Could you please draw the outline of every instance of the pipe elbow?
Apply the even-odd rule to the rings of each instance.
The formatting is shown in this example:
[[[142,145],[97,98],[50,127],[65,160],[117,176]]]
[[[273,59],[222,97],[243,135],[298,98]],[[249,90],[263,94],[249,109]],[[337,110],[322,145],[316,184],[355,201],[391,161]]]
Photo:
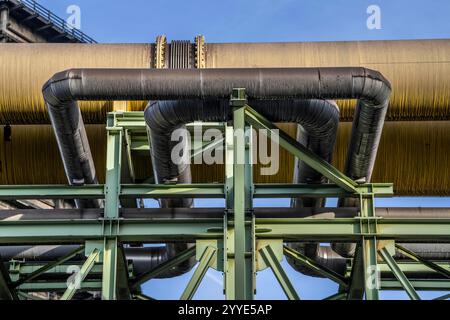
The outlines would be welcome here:
[[[73,88],[75,84],[73,80],[82,80],[81,71],[78,69],[67,69],[69,70],[62,71],[55,74],[43,85],[42,90],[43,95],[45,102],[53,107],[57,107],[62,106],[66,103],[74,101]]]

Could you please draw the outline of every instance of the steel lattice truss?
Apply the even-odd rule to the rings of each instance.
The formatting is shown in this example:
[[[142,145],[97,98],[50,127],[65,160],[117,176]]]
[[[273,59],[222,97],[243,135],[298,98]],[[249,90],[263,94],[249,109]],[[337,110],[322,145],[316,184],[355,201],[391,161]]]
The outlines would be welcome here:
[[[135,152],[149,152],[142,112],[117,112],[108,114],[107,131],[107,171],[105,184],[78,187],[57,185],[0,186],[0,199],[73,199],[92,198],[105,200],[105,209],[92,209],[93,217],[58,219],[26,219],[0,221],[0,245],[27,244],[52,244],[79,243],[80,248],[48,264],[33,264],[26,261],[10,261],[9,271],[3,270],[0,277],[0,297],[8,299],[24,299],[35,298],[30,292],[62,292],[61,299],[71,299],[77,291],[101,291],[102,299],[150,299],[140,291],[140,285],[195,255],[199,263],[180,299],[192,299],[208,268],[213,268],[224,273],[224,291],[227,299],[252,299],[254,295],[257,271],[270,267],[288,299],[300,299],[280,263],[284,255],[294,259],[314,272],[339,284],[339,291],[327,299],[378,299],[380,290],[405,290],[411,299],[419,299],[416,290],[450,291],[450,263],[428,261],[400,246],[395,242],[445,242],[450,240],[450,219],[388,218],[376,217],[374,205],[374,198],[393,196],[393,184],[358,184],[308,150],[248,106],[243,89],[234,89],[230,105],[233,109],[233,124],[213,124],[224,128],[226,157],[247,159],[244,163],[225,164],[225,184],[156,185],[152,184],[124,184],[121,179],[124,171],[133,176],[133,156]],[[269,135],[277,135],[281,146],[329,179],[330,184],[320,185],[292,184],[254,184],[252,179],[251,142],[233,138],[234,130],[247,130],[251,127],[268,130]],[[359,215],[353,218],[321,218],[277,217],[275,207],[273,217],[259,217],[254,214],[252,203],[254,198],[286,198],[299,196],[316,197],[357,197],[360,201]],[[121,208],[119,203],[127,198],[224,198],[226,205],[221,214],[208,217],[190,218],[146,217],[146,209],[139,209],[143,217],[127,216],[133,209]],[[133,242],[160,242],[187,241],[196,245],[139,277],[134,276],[124,257],[123,244]],[[287,241],[317,241],[324,242],[349,241],[357,243],[356,255],[351,259],[347,276],[339,275],[289,247],[282,245]],[[86,260],[80,267],[81,286],[68,288],[66,281],[39,281],[39,276],[45,273],[60,273],[65,263],[75,255],[85,252]],[[406,278],[405,271],[425,271],[436,272],[436,279]],[[373,273],[367,270],[379,270],[392,273],[394,277],[374,284]],[[408,262],[396,262],[393,257],[395,249],[410,258]],[[60,211],[75,212],[79,209],[53,209]],[[34,210],[37,216],[43,210]],[[97,275],[93,280],[87,275]]]

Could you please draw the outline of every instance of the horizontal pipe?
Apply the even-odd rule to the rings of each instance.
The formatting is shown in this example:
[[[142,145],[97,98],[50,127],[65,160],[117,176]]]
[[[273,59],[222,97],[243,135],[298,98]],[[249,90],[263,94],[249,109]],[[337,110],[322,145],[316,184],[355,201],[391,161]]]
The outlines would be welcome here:
[[[258,99],[272,98],[285,99],[293,98],[308,99],[312,98],[329,99],[361,99],[375,108],[386,103],[390,94],[390,83],[378,72],[370,69],[359,67],[343,67],[331,68],[268,68],[216,69],[97,69],[70,69],[56,74],[43,86],[44,98],[48,104],[56,106],[77,100],[89,100],[94,101],[106,99],[113,100],[171,100],[205,98],[229,98],[233,88],[245,88],[249,98]]]
[[[349,68],[296,68],[282,69],[278,68],[256,69],[188,69],[174,70],[122,69],[72,69],[55,74],[43,87],[43,95],[48,109],[68,178],[70,184],[96,183],[97,179],[87,136],[77,100],[159,100],[213,98],[228,98],[233,88],[237,87],[246,88],[247,96],[252,99],[285,98],[300,98],[304,99],[317,98],[325,99],[344,98],[354,98],[359,99],[357,110],[363,113],[373,110],[384,110],[389,100],[390,84],[380,73],[369,69],[347,67]],[[352,163],[374,166],[372,162],[367,163],[356,155],[348,161]],[[354,144],[359,145],[364,137],[360,134],[358,139],[352,139],[350,147]]]

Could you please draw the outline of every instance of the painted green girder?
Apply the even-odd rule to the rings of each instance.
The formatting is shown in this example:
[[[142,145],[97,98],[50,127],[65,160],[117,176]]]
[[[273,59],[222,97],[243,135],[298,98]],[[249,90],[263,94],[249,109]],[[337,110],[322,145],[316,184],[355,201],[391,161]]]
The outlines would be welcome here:
[[[226,299],[254,299],[257,264],[263,263],[272,270],[289,299],[299,298],[280,263],[281,249],[277,251],[266,242],[316,241],[321,242],[347,241],[358,244],[350,275],[345,277],[334,273],[297,252],[285,250],[285,254],[302,262],[306,267],[340,284],[340,291],[326,299],[378,299],[378,290],[405,290],[415,299],[415,290],[450,290],[449,279],[408,279],[407,275],[417,272],[430,271],[443,276],[449,276],[449,263],[427,261],[397,245],[398,249],[414,261],[395,261],[386,249],[380,248],[382,241],[431,242],[448,241],[450,232],[450,219],[424,218],[380,218],[375,215],[374,198],[393,196],[393,186],[389,183],[376,183],[358,184],[318,157],[248,106],[244,89],[234,89],[230,101],[233,117],[233,123],[203,123],[203,129],[214,128],[225,132],[224,139],[208,144],[194,139],[194,157],[201,155],[200,146],[209,149],[219,145],[225,150],[225,182],[210,184],[134,184],[134,171],[132,157],[137,154],[148,154],[150,149],[147,139],[143,112],[116,112],[108,114],[107,127],[107,167],[105,185],[68,186],[55,185],[0,186],[0,200],[22,199],[102,199],[106,202],[101,219],[0,220],[0,245],[78,243],[83,246],[88,257],[84,263],[79,265],[82,279],[79,288],[68,289],[66,281],[40,281],[38,277],[45,273],[63,273],[68,256],[47,264],[31,264],[27,261],[17,262],[17,268],[9,271],[16,279],[15,285],[0,277],[0,292],[9,292],[15,286],[22,299],[32,298],[25,293],[36,291],[51,291],[64,292],[63,298],[69,299],[79,290],[101,291],[103,299],[153,299],[140,293],[140,285],[196,254],[199,263],[181,298],[192,299],[207,270],[212,267],[224,273],[224,291]],[[240,139],[234,135],[236,129],[250,133],[252,128],[267,130],[268,137],[277,137],[281,146],[329,179],[329,183],[320,185],[298,184],[254,184],[252,176],[252,138]],[[361,205],[359,215],[353,218],[276,218],[277,208],[273,209],[273,218],[256,218],[253,214],[253,198],[289,198],[293,197],[350,197],[359,199]],[[137,198],[225,198],[224,218],[125,218],[120,216],[120,205],[133,202]],[[137,278],[132,277],[123,253],[123,244],[129,242],[158,243],[171,241],[197,242],[197,246],[187,250]],[[388,280],[384,278],[372,285],[376,274],[372,271],[392,272],[395,278]],[[195,134],[196,124],[188,124],[187,128]],[[87,274],[101,276],[102,280],[88,278]],[[128,181],[123,181],[124,171],[128,171]],[[255,261],[258,253],[262,261]]]
[[[80,246],[80,247],[69,253],[63,256],[57,260],[43,266],[38,269],[33,271],[30,273],[25,277],[20,279],[12,284],[13,287],[17,287],[26,282],[28,282],[38,277],[44,273],[69,260],[75,256],[76,255],[84,251],[84,246]]]
[[[263,259],[267,265],[271,268],[276,278],[280,284],[284,292],[289,300],[301,300],[295,289],[277,258],[271,246],[267,245],[259,250]]]

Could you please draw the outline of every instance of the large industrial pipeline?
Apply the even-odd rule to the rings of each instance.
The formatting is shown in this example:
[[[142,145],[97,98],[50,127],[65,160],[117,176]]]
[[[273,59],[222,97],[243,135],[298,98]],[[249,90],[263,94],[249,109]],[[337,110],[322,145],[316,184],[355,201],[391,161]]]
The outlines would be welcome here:
[[[387,104],[384,108],[379,108],[375,107],[375,110],[378,110],[378,113],[376,112],[367,113],[362,115],[356,112],[355,122],[361,121],[363,128],[365,124],[371,124],[374,128],[379,130],[371,133],[371,131],[367,132],[354,130],[354,131],[349,149],[347,163],[345,172],[353,178],[368,181],[370,177],[375,159],[375,156],[378,144],[379,139],[379,135],[383,121],[386,109]],[[64,144],[64,141],[58,141],[62,155],[66,154],[64,163],[66,168],[66,172],[70,178],[72,183],[84,183],[82,182],[94,183],[98,181],[95,177],[95,172],[94,166],[92,160],[92,154],[90,157],[86,157],[86,154],[82,154],[81,157],[84,162],[79,162],[80,157],[73,157],[74,153],[76,156],[77,152],[73,150],[73,146],[69,146],[68,143]],[[120,90],[113,92],[107,90],[107,93],[98,95],[98,93],[94,90],[99,88],[93,84],[96,83],[100,83],[102,79],[91,74],[92,78],[92,85],[88,83],[85,87],[89,90],[81,95],[81,99],[90,100],[103,99],[108,100],[112,99],[117,100],[145,100],[151,98],[156,98],[161,99],[161,97],[155,95],[151,96],[143,94],[135,94],[131,88],[131,93],[120,92]],[[79,109],[69,108],[65,111],[68,113],[59,114],[54,108],[52,113],[50,112],[52,120],[53,126],[55,127],[55,131],[62,130],[59,132],[64,132],[64,128],[60,129],[56,128],[54,123],[62,123],[65,118],[67,121],[67,114],[69,119],[75,119],[81,116]],[[349,96],[341,95],[341,92],[333,92],[338,94],[334,96],[321,95],[321,92],[319,96],[307,95],[300,95],[299,98],[340,98],[338,99],[357,98],[359,95],[353,95]],[[416,119],[417,115],[424,115],[424,119],[431,119],[433,120],[440,119],[441,116],[434,114],[426,114],[426,112],[422,114],[420,110],[413,115],[406,112],[404,117],[409,120]],[[69,106],[74,102],[69,98],[75,98],[71,95],[73,94],[72,89],[78,90],[77,84],[73,85],[68,85],[69,91],[64,92],[69,95],[62,100],[58,101],[63,105],[67,103],[67,106]],[[369,137],[369,141],[365,144],[369,149],[367,149],[366,153],[360,154],[355,154],[353,150],[354,155],[352,159],[351,155],[353,149],[357,149],[360,151],[365,149],[359,146],[360,140],[361,142],[363,135],[366,139],[369,132],[372,136]],[[180,96],[178,95],[183,95],[183,92],[164,92],[162,98],[167,99],[172,99]],[[346,114],[344,110],[347,110],[347,114],[349,114],[348,102],[344,102],[341,106],[343,110],[343,114],[342,118],[346,120],[350,119],[351,117],[344,115]],[[48,90],[46,96],[50,102],[49,104],[49,108],[51,111],[54,106],[51,102],[55,102],[52,99],[56,97],[48,94]],[[82,144],[84,147],[86,143],[88,147],[89,145],[85,132],[81,137]],[[274,98],[275,96],[256,95],[255,97],[260,98]],[[91,109],[100,108],[107,106],[111,106],[107,103],[103,103],[103,106],[96,105]],[[439,106],[445,106],[447,98],[443,97],[446,99],[439,101],[442,102]],[[281,95],[285,97],[289,96],[288,92],[281,92],[280,96]],[[396,119],[396,115],[388,114],[388,118]],[[255,87],[255,92],[262,92],[266,91]],[[174,84],[173,79],[166,83],[170,86]],[[399,102],[398,100],[396,105],[402,109],[401,104],[401,98]],[[107,82],[106,83],[106,87],[112,88],[112,84]],[[237,86],[243,86],[240,82],[233,82],[233,87],[235,83],[237,83]],[[140,108],[139,102],[138,104],[134,104],[134,108]],[[72,161],[74,165],[67,165],[67,161]],[[84,152],[90,153],[90,149],[84,149]],[[127,82],[131,79],[129,78],[123,80],[123,82]],[[276,117],[272,119],[275,121],[283,121],[284,119],[275,120]],[[358,108],[358,111],[365,110],[364,108]],[[214,63],[218,63],[216,57],[214,59]],[[68,79],[58,79],[57,77],[57,81],[61,80],[63,81]],[[320,253],[316,256],[319,258],[322,256]],[[58,137],[64,136],[60,134],[57,134],[57,138]],[[361,125],[357,125],[353,127],[359,128]],[[212,95],[210,96],[206,95],[205,97],[213,97]],[[381,118],[381,122],[376,120]],[[355,148],[355,143],[359,147]],[[216,70],[222,72],[225,70]],[[250,91],[253,89],[250,85]],[[440,104],[433,101],[434,104]],[[226,71],[231,74],[230,70]],[[203,90],[205,88],[202,88],[202,93],[204,93]],[[199,97],[195,95],[191,97]],[[353,169],[353,173],[349,172]],[[403,64],[400,61],[399,65]],[[88,75],[90,70],[87,70]],[[73,84],[77,81],[72,81]],[[68,97],[68,100],[63,100]],[[392,108],[393,101],[390,107]],[[187,84],[183,82],[186,86],[187,88]],[[207,87],[206,87],[206,89],[212,89]],[[324,78],[327,80],[326,75]],[[60,82],[56,85],[59,86]],[[446,114],[442,117],[445,118]],[[84,81],[82,85],[85,85]],[[178,81],[176,85],[179,85]],[[189,87],[190,90],[193,87]],[[214,98],[218,98],[215,95]],[[105,84],[103,83],[100,87]],[[200,120],[205,120],[203,119],[197,119]],[[78,165],[76,162],[79,161]],[[93,91],[88,91],[91,89]],[[230,93],[228,92],[226,96]],[[72,111],[67,111],[69,109]],[[352,145],[354,146],[352,150]],[[93,169],[94,171],[89,171]],[[331,64],[334,66],[335,64]],[[52,94],[55,92],[51,92]],[[222,98],[225,96],[221,96]],[[361,101],[365,101],[364,99]],[[77,177],[81,177],[80,179]],[[244,87],[248,88],[247,86]],[[83,128],[84,131],[84,125]]]
[[[362,66],[377,69],[389,79],[393,85],[392,96],[372,181],[376,182],[393,181],[396,195],[449,195],[450,174],[446,161],[449,155],[450,123],[442,121],[448,119],[450,102],[448,86],[450,74],[450,40],[409,40],[405,41],[373,41],[351,42],[224,44],[205,44],[204,68],[251,67]],[[155,44],[132,45],[32,44],[1,44],[0,56],[0,125],[11,124],[12,139],[0,145],[2,159],[1,184],[28,184],[32,183],[49,184],[65,182],[65,176],[62,167],[50,166],[38,159],[43,155],[33,147],[39,144],[49,153],[58,152],[53,138],[46,126],[27,127],[38,133],[18,142],[19,137],[24,134],[25,128],[16,124],[49,124],[49,119],[41,93],[41,85],[55,73],[68,68],[155,68],[156,53]],[[104,124],[106,112],[115,109],[112,101],[86,102],[79,103],[86,124],[99,123]],[[343,172],[350,124],[344,122],[340,124],[333,164]],[[282,150],[280,156],[288,165],[275,176],[265,176],[255,175],[256,182],[290,182],[293,174],[293,158]],[[223,176],[221,168],[216,166],[194,167],[192,174],[195,182],[205,181],[205,175],[221,182]],[[352,120],[353,112],[353,103],[349,101],[338,101],[342,121]],[[105,155],[101,147],[93,150],[100,181],[103,181],[104,161],[96,161]],[[176,65],[169,48],[172,44],[167,43],[164,67]],[[17,168],[24,157],[39,165],[40,170],[33,170],[28,166]],[[147,101],[126,103],[128,110],[143,110]],[[104,134],[90,135],[90,143],[103,146]],[[295,136],[296,127],[292,125],[282,126]],[[142,165],[143,170],[137,173],[144,176],[149,170]],[[5,156],[7,150],[15,159]],[[192,66],[195,60],[191,57]]]
[[[251,69],[163,70],[71,70],[57,74],[44,85],[44,94],[65,166],[69,181],[95,181],[95,169],[92,164],[92,157],[78,105],[76,100],[95,100],[107,98],[117,100],[150,99],[184,99],[204,98],[225,99],[233,87],[246,87],[249,99],[285,99],[290,97],[306,99],[318,97],[323,98],[355,98],[359,99],[355,114],[352,137],[350,141],[346,173],[354,179],[365,182],[370,179],[390,94],[390,85],[379,73],[361,68],[292,69]],[[156,143],[156,149],[151,153],[157,183],[176,178],[183,183],[191,183],[190,172],[171,165],[169,135],[161,133],[170,133],[180,125],[197,120],[216,121],[227,121],[229,111],[219,102],[211,104],[191,101],[187,104],[173,102],[158,104],[146,109],[146,120],[150,127],[151,144]],[[297,103],[285,104],[265,103],[259,104],[257,100],[253,104],[256,109],[272,116],[272,120],[279,121],[294,120],[286,116],[298,104],[296,118],[300,124],[308,123],[300,115],[306,116],[306,109]],[[314,257],[335,270],[342,270],[345,261],[337,256],[324,252],[330,248],[318,248]],[[172,206],[189,206],[189,200],[181,200],[186,203],[172,204]],[[328,108],[327,118],[332,121],[332,109]],[[164,250],[160,252],[169,260],[170,256]],[[185,248],[180,244],[178,250],[173,250],[174,254]],[[316,126],[321,123],[317,121],[310,126]],[[168,123],[164,124],[164,119],[171,119]],[[331,153],[325,150],[325,156]],[[76,151],[72,146],[79,146]],[[276,113],[274,107],[279,107]]]
[[[286,68],[284,69],[220,69],[186,70],[78,69],[70,70],[56,74],[43,86],[43,92],[59,147],[68,179],[70,184],[97,183],[93,160],[82,117],[77,101],[109,99],[114,100],[169,99],[225,99],[234,87],[244,87],[250,99],[323,98],[347,98],[358,99],[354,130],[350,143],[348,161],[352,164],[350,173],[353,178],[366,180],[372,169],[391,90],[389,82],[378,72],[362,68],[314,68],[304,69]],[[152,124],[151,131],[160,128],[165,132],[170,132],[180,125],[197,120],[222,121],[226,120],[229,112],[221,103],[209,105],[199,102],[188,105],[169,103],[164,104],[165,108],[147,108],[146,120]],[[277,120],[287,121],[295,119],[307,129],[309,134],[313,133],[312,127],[318,127],[324,120],[318,116],[323,112],[326,122],[333,121],[333,112],[337,108],[327,105],[316,114],[307,111],[308,104],[297,103],[287,104],[261,103],[256,102],[255,107],[260,108]],[[174,178],[172,172],[181,182],[190,183],[190,171],[185,170],[178,172],[177,168],[170,167],[170,149],[169,136],[159,136],[152,141],[162,141],[162,148],[158,142],[156,150],[158,157],[152,151],[156,182]],[[328,135],[315,135],[315,139],[324,139],[310,145],[329,158],[331,156],[329,134],[334,141],[335,135],[332,130]],[[187,248],[181,244],[167,246],[175,254]],[[172,203],[172,206],[190,206],[183,199],[180,203]],[[310,170],[300,174],[309,174],[312,180],[315,174]],[[164,250],[158,253],[163,254],[168,260],[171,256]],[[180,267],[185,271],[190,268],[184,264]],[[163,118],[172,120],[164,125]],[[291,108],[296,106],[293,116]],[[316,109],[321,103],[315,103]],[[327,142],[327,148],[322,147]],[[270,111],[279,108],[276,112]],[[324,261],[336,261],[330,259]]]

